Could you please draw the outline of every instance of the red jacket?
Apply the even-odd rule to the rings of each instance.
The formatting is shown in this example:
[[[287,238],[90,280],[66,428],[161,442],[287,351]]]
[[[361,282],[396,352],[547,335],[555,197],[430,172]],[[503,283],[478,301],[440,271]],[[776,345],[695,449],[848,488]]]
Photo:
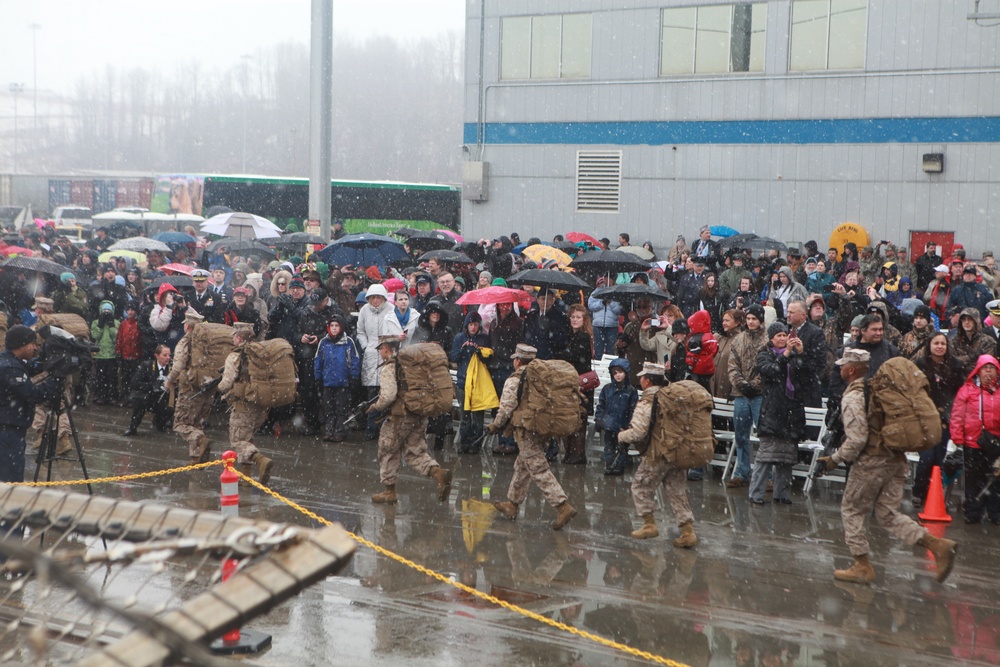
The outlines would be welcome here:
[[[977,374],[984,365],[991,364],[1000,370],[1000,363],[992,355],[981,355],[975,367],[968,377],[967,381],[959,390],[952,408],[949,427],[951,438],[956,445],[979,449],[978,440],[984,424],[990,433],[1000,436],[1000,395],[996,391],[1000,386],[1000,381],[989,389],[984,390],[980,387]]]
[[[117,357],[126,360],[139,360],[141,353],[141,339],[138,327],[138,323],[135,318],[129,317],[120,323],[116,341],[115,352]]]
[[[714,375],[715,371],[714,357],[718,351],[718,344],[711,332],[711,318],[709,312],[705,310],[699,310],[691,315],[687,320],[690,331],[687,345],[686,362],[692,375]]]

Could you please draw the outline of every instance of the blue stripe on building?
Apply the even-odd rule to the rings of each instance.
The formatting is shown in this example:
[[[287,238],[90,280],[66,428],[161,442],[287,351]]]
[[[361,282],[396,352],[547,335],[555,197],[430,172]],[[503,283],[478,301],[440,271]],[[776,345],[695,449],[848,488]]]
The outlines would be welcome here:
[[[954,117],[920,118],[905,118],[793,120],[698,121],[571,122],[565,123],[486,123],[485,128],[485,144],[650,145],[701,144],[857,144],[1000,142],[1000,117]],[[475,145],[477,138],[477,124],[467,123],[464,127],[464,142]]]

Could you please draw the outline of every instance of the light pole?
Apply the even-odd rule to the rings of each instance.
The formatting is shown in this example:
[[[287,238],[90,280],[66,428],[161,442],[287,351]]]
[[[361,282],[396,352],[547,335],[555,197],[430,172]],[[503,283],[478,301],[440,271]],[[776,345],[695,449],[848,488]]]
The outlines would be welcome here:
[[[9,86],[9,90],[13,96],[14,104],[14,141],[13,164],[13,173],[17,175],[18,171],[17,161],[18,157],[18,105],[17,103],[18,95],[24,91],[24,84],[12,83]]]
[[[242,173],[247,174],[247,147],[246,142],[247,120],[247,111],[248,97],[247,93],[248,83],[248,62],[253,57],[249,54],[244,54],[240,56],[243,61],[243,74],[242,89],[243,93],[242,116]]]
[[[37,33],[41,26],[40,24],[32,22],[27,25],[32,32],[33,68],[33,131],[35,144],[37,148],[38,137],[37,114],[37,92],[38,88],[37,81]]]

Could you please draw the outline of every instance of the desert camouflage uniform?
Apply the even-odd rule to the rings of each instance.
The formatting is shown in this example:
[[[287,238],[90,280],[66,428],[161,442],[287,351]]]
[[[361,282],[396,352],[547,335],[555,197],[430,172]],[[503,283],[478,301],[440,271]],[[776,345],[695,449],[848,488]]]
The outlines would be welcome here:
[[[885,262],[880,251],[880,247],[876,247],[871,257],[867,259],[859,257],[859,266],[863,279],[862,284],[866,286],[872,284],[880,273]]]
[[[230,403],[229,436],[232,449],[238,454],[238,464],[249,464],[258,452],[251,439],[265,421],[270,409],[232,396],[227,399]],[[243,363],[243,350],[246,345],[245,341],[233,349],[226,359],[222,379],[218,387],[219,392],[225,395],[240,381],[244,383],[248,382],[248,372]]]
[[[567,500],[567,495],[551,470],[544,453],[548,446],[548,438],[542,438],[522,428],[517,427],[512,430],[519,449],[514,465],[514,474],[508,489],[507,499],[517,505],[523,504],[527,496],[530,484],[533,480],[550,506],[557,507]],[[517,395],[524,369],[520,369],[513,372],[504,385],[497,414],[493,422],[499,428],[508,423],[518,402]]]
[[[903,498],[903,492],[908,466],[904,453],[888,451],[876,442],[869,442],[871,434],[877,433],[880,424],[869,425],[865,408],[864,379],[857,379],[847,387],[840,402],[846,437],[844,443],[831,457],[837,463],[853,463],[843,496],[841,511],[847,545],[852,555],[856,557],[869,554],[869,546],[864,527],[864,521],[873,511],[880,525],[911,547],[927,534],[926,529],[898,511]]]
[[[374,405],[374,412],[391,408],[390,413],[380,429],[378,443],[378,455],[381,482],[387,486],[395,485],[399,474],[401,458],[411,468],[423,476],[431,476],[432,471],[440,466],[437,461],[428,454],[425,434],[429,418],[418,416],[406,411],[401,401],[397,401],[398,389],[396,377],[396,360],[383,363],[378,375],[379,393],[378,401]]]
[[[201,388],[188,380],[188,372],[191,361],[191,352],[190,348],[191,334],[187,333],[178,342],[175,348],[170,372],[165,385],[168,391],[177,388],[174,410],[173,430],[188,443],[190,457],[201,457],[208,442],[203,429],[203,425],[210,415],[215,395],[215,391],[207,391],[196,397],[194,396]]]
[[[662,458],[654,458],[648,450],[641,458],[640,464],[634,475],[631,488],[634,503],[639,516],[645,516],[654,512],[655,506],[655,490],[661,482],[665,484],[667,498],[678,527],[695,520],[689,505],[686,493],[687,470],[672,465]],[[657,385],[644,390],[635,408],[629,428],[619,433],[619,442],[629,444],[640,443],[646,436],[650,426],[654,396],[659,389]]]
[[[66,408],[58,418],[57,433],[57,453],[65,453],[72,447],[71,432],[68,411],[73,402],[73,381],[71,377],[66,380],[64,395],[64,404]],[[42,434],[49,412],[47,404],[37,404],[35,408],[34,417],[31,428],[35,429],[36,437],[33,447],[37,449],[41,444]]]

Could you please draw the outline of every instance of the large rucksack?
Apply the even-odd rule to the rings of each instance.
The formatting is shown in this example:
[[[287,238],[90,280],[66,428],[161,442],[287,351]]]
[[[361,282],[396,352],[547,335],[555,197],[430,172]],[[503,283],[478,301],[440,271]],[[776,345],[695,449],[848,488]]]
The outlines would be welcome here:
[[[241,377],[234,389],[234,396],[263,407],[274,408],[289,405],[295,401],[297,385],[297,371],[292,345],[280,337],[262,342],[250,342],[243,347],[241,363],[247,372],[241,371]]]
[[[450,412],[455,398],[455,390],[449,370],[448,358],[441,346],[433,343],[417,343],[404,348],[397,354],[397,380],[398,394],[407,412],[424,417],[436,417]]]
[[[905,452],[918,452],[930,449],[939,444],[942,437],[942,426],[939,412],[929,394],[929,383],[925,374],[911,361],[904,357],[897,357],[884,362],[868,382],[868,421],[876,426],[880,444],[890,450]]]
[[[53,326],[61,328],[80,340],[89,341],[91,330],[84,318],[79,315],[72,313],[44,313],[38,316],[36,329],[45,326]]]
[[[710,393],[695,381],[682,380],[660,388],[655,395],[650,427],[650,441],[648,455],[654,459],[663,458],[672,465],[679,468],[695,468],[705,466],[712,460],[714,451],[714,439],[711,417],[714,402]]]
[[[565,361],[535,359],[526,366],[518,391],[518,403],[512,415],[511,424],[517,428],[522,428],[540,437],[567,437],[580,430],[584,414],[579,375],[572,365]]]
[[[234,331],[233,327],[222,324],[202,322],[195,325],[190,333],[189,350],[189,363],[186,373],[188,386],[197,388],[218,377],[227,357],[233,350],[232,336]]]

